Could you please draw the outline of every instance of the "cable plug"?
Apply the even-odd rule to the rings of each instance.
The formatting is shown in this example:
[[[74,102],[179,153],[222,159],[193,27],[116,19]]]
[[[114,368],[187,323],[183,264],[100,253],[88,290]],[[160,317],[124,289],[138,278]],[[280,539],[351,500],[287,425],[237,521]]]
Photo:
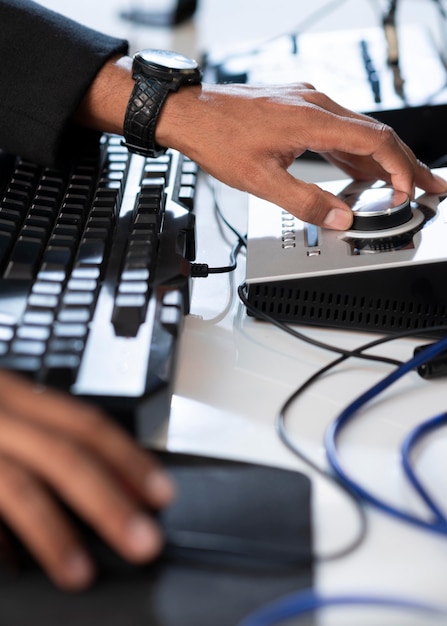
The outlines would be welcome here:
[[[194,263],[190,265],[191,269],[191,276],[194,278],[204,278],[208,277],[209,273],[209,267],[207,264],[199,263]]]
[[[442,352],[421,365],[417,369],[418,374],[425,379],[430,379],[443,377],[447,376],[447,350]],[[415,348],[414,352],[414,356],[426,348],[433,344],[426,344]]]

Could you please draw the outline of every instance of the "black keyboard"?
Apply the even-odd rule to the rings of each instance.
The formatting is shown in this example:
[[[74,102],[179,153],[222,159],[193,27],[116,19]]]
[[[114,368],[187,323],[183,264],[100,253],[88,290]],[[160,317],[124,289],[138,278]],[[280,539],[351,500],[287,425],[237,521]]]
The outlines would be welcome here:
[[[93,141],[63,170],[44,168],[15,156],[0,153],[0,367],[20,372],[43,384],[57,387],[100,404],[113,414],[143,431],[158,424],[169,413],[178,341],[185,316],[189,310],[190,286],[190,264],[195,258],[194,200],[197,174],[197,165],[178,152],[170,151],[155,160],[129,154],[118,136],[103,135],[99,141]]]

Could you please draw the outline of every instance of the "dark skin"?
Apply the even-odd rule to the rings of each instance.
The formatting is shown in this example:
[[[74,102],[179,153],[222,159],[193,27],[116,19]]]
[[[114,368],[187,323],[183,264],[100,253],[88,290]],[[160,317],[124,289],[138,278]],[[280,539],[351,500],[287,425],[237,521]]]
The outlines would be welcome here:
[[[175,488],[159,464],[110,419],[99,411],[58,392],[36,386],[10,373],[0,371],[0,514],[30,549],[54,583],[66,590],[79,590],[90,584],[95,574],[95,565],[83,547],[82,540],[57,503],[54,493],[87,521],[120,555],[132,562],[149,561],[159,553],[163,540],[160,530],[148,513],[149,508],[163,507],[174,498]],[[282,207],[303,220],[339,230],[348,229],[352,221],[351,210],[340,199],[316,186],[292,177],[287,170],[294,160],[306,150],[318,152],[353,178],[361,180],[382,179],[412,197],[416,186],[430,193],[441,194],[447,192],[447,183],[429,170],[396,135],[392,129],[369,118],[345,109],[307,83],[283,86],[207,85],[183,88],[168,97],[156,126],[156,139],[159,144],[180,150],[197,162],[204,170],[230,186],[257,195]],[[122,134],[125,111],[133,85],[130,57],[119,57],[109,61],[98,74],[73,117],[75,123],[100,130]]]
[[[233,187],[261,197],[278,205],[303,220],[334,229],[345,230],[352,224],[352,215],[348,206],[339,198],[315,185],[295,178],[286,171],[296,158],[308,150],[318,153],[345,172],[348,176],[358,180],[382,179],[412,197],[416,186],[430,193],[441,194],[447,191],[447,182],[433,174],[413,153],[391,128],[368,117],[346,109],[306,83],[260,87],[246,85],[205,85],[183,88],[169,96],[162,110],[156,129],[156,139],[159,144],[177,149],[189,156],[211,175]],[[124,115],[133,85],[130,57],[119,57],[106,64],[80,106],[77,116],[79,122],[94,128],[122,134]]]
[[[55,500],[55,493],[82,517],[124,558],[135,563],[149,560],[157,555],[162,546],[162,535],[147,511],[167,504],[173,497],[174,487],[155,459],[144,451],[110,419],[100,411],[61,393],[33,384],[7,372],[0,373],[0,515],[28,547],[55,583],[64,589],[79,589],[91,582],[95,574],[95,565],[82,546],[82,540]]]

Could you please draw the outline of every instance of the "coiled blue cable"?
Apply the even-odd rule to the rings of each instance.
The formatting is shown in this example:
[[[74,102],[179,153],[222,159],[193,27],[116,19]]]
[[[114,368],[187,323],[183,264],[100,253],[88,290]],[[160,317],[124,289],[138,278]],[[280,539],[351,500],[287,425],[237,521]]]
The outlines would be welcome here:
[[[412,469],[409,457],[413,447],[426,433],[446,423],[446,416],[438,416],[427,421],[412,431],[405,441],[401,449],[404,470],[414,488],[418,492],[434,515],[433,519],[429,521],[400,509],[387,503],[370,492],[349,475],[342,466],[337,449],[337,440],[342,430],[356,414],[358,410],[407,373],[417,368],[447,349],[447,338],[443,338],[425,349],[420,351],[411,359],[399,366],[390,374],[362,394],[347,407],[342,412],[326,431],[325,438],[326,451],[329,464],[342,483],[363,499],[383,511],[401,520],[415,525],[420,528],[442,534],[447,536],[447,518],[424,488]]]

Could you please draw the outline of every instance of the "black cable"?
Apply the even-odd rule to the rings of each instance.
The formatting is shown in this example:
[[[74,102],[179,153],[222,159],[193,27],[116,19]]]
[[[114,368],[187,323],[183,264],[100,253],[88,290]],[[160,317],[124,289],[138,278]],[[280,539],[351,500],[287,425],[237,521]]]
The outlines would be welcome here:
[[[236,240],[231,248],[229,256],[230,263],[228,266],[214,267],[210,268],[207,264],[195,263],[191,263],[191,276],[194,278],[204,278],[211,274],[219,274],[233,272],[237,267],[237,257],[243,248],[247,248],[247,235],[242,235],[228,220],[224,214],[217,198],[216,187],[216,181],[210,177],[205,178],[212,193],[214,211],[218,217],[232,233],[236,236]]]
[[[229,221],[225,216],[222,209],[217,197],[216,187],[217,181],[209,176],[208,176],[206,180],[210,189],[212,193],[213,203],[213,207],[215,212],[219,218],[225,225],[236,237],[243,247],[247,248],[247,235],[242,235]]]
[[[356,537],[345,547],[331,554],[317,557],[317,561],[323,561],[334,560],[348,555],[361,545],[367,534],[367,517],[361,498],[339,479],[336,475],[321,467],[302,451],[292,439],[286,429],[286,414],[291,405],[313,384],[325,374],[349,358],[359,358],[387,363],[399,367],[403,362],[386,357],[364,354],[365,351],[379,345],[403,338],[418,336],[427,333],[431,334],[441,332],[447,333],[447,326],[443,325],[424,329],[413,329],[378,338],[364,344],[353,350],[347,350],[322,342],[317,341],[281,322],[254,306],[248,301],[245,293],[246,283],[242,283],[238,290],[239,296],[243,303],[252,314],[276,326],[285,332],[301,340],[316,346],[330,351],[339,353],[338,357],[319,369],[307,379],[287,398],[278,412],[276,419],[276,428],[279,438],[287,448],[318,474],[340,489],[353,503],[358,513],[360,522],[360,529]]]
[[[285,424],[287,411],[291,404],[312,384],[325,373],[349,357],[342,355],[319,370],[304,382],[283,404],[278,413],[276,420],[276,429],[280,439],[286,447],[305,463],[309,467],[332,484],[338,487],[352,502],[358,514],[360,525],[358,534],[348,545],[343,548],[328,555],[320,556],[316,557],[317,562],[322,562],[335,560],[346,556],[354,551],[362,544],[366,537],[368,529],[368,522],[365,511],[359,498],[353,493],[334,475],[323,469],[301,450],[293,441],[287,432]]]
[[[362,354],[362,349],[368,349],[381,341],[376,340],[355,351],[350,351],[322,342],[313,339],[296,330],[254,307],[247,299],[244,292],[247,283],[242,283],[238,289],[239,297],[247,308],[255,315],[273,324],[289,334],[312,345],[334,352],[341,353],[339,357],[319,370],[303,383],[284,403],[277,416],[276,423],[276,429],[281,440],[293,453],[321,476],[339,488],[352,502],[359,516],[360,527],[357,536],[345,547],[328,555],[315,557],[317,561],[329,561],[344,557],[356,550],[363,542],[366,537],[368,528],[366,513],[359,498],[349,490],[333,475],[322,468],[300,450],[288,435],[285,425],[286,412],[290,406],[305,390],[325,373],[343,361],[354,355],[359,357],[381,362],[385,361],[394,365],[399,365],[400,361],[383,357]]]
[[[230,265],[218,267],[210,267],[206,264],[195,263],[191,264],[190,270],[192,278],[204,278],[211,274],[229,273],[235,270],[237,266],[237,257],[244,244],[238,239],[233,245],[230,252]]]
[[[254,306],[248,299],[245,292],[247,285],[244,281],[238,288],[238,293],[241,300],[246,307],[254,316],[262,319],[276,326],[285,332],[305,342],[323,349],[343,355],[347,358],[354,355],[354,351],[347,350],[315,339],[308,336],[280,321]],[[362,354],[361,350],[357,356],[361,358],[374,361],[385,362],[395,365],[399,365],[402,363],[397,360],[379,356]],[[381,344],[382,340],[376,340],[376,342],[372,342],[371,347]]]

